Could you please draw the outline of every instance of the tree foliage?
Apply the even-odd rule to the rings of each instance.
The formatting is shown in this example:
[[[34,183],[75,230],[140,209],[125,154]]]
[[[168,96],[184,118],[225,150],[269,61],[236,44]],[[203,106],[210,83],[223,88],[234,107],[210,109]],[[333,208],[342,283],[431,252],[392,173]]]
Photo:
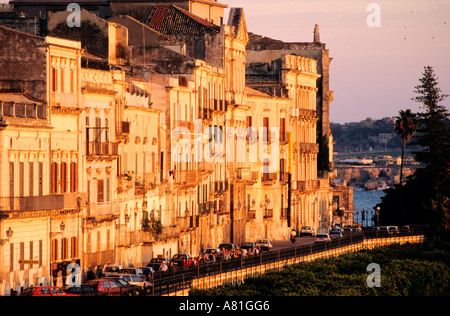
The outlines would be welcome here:
[[[408,178],[404,186],[399,185],[392,189],[386,190],[386,195],[378,206],[381,208],[380,221],[382,225],[423,224],[430,224],[440,232],[450,232],[448,221],[450,210],[449,200],[450,196],[450,133],[449,122],[450,116],[448,110],[440,103],[447,97],[438,86],[438,79],[435,75],[432,67],[428,66],[424,70],[423,75],[414,91],[417,95],[413,100],[420,103],[424,111],[417,114],[418,129],[414,136],[414,144],[418,145],[423,149],[414,153],[417,161],[421,163],[424,167],[417,169],[415,173]]]
[[[402,152],[401,159],[400,180],[400,185],[403,181],[403,170],[405,150],[406,143],[412,136],[416,132],[417,128],[417,119],[415,114],[409,109],[405,111],[401,110],[399,113],[399,117],[397,117],[395,123],[394,128],[398,136],[400,136],[402,140]]]

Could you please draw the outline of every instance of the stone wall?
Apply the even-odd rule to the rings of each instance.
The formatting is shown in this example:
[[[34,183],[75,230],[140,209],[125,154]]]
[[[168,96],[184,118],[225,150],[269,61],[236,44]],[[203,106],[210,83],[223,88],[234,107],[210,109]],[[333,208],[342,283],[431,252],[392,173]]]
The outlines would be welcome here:
[[[2,65],[2,71],[0,71],[0,90],[22,90],[33,97],[42,100],[46,101],[46,78],[47,74],[46,65],[46,49],[44,46],[44,38],[20,32],[0,26],[0,59],[0,65]],[[30,47],[39,47],[36,49],[30,49]]]

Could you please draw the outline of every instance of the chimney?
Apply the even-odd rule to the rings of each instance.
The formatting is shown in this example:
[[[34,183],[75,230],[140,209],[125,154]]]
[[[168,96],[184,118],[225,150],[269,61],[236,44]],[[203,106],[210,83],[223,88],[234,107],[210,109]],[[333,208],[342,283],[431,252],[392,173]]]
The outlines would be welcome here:
[[[319,26],[318,24],[315,24],[314,33],[314,40],[312,41],[319,43],[320,43],[320,39]]]

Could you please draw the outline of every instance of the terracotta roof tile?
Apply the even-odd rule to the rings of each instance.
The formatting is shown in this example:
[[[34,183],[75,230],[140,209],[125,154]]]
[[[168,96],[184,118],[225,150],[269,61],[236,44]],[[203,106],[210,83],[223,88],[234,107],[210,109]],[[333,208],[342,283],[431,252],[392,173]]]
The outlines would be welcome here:
[[[152,7],[147,18],[144,22],[150,27],[164,34],[202,34],[214,32],[219,32],[220,27],[200,18],[185,10],[173,5],[158,5],[153,7]]]

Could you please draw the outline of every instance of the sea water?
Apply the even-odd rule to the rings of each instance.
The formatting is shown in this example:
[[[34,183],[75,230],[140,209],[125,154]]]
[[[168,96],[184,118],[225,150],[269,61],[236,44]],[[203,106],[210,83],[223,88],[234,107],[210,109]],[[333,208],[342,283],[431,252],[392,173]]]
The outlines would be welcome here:
[[[381,202],[381,198],[385,196],[385,192],[383,190],[367,191],[360,189],[355,188],[353,194],[353,199],[355,210],[354,217],[354,221],[359,223],[365,226],[373,226],[374,224],[372,220],[372,216],[376,214],[374,209],[377,204]],[[365,212],[363,217],[362,210],[370,212]],[[357,212],[359,209],[359,213]]]

